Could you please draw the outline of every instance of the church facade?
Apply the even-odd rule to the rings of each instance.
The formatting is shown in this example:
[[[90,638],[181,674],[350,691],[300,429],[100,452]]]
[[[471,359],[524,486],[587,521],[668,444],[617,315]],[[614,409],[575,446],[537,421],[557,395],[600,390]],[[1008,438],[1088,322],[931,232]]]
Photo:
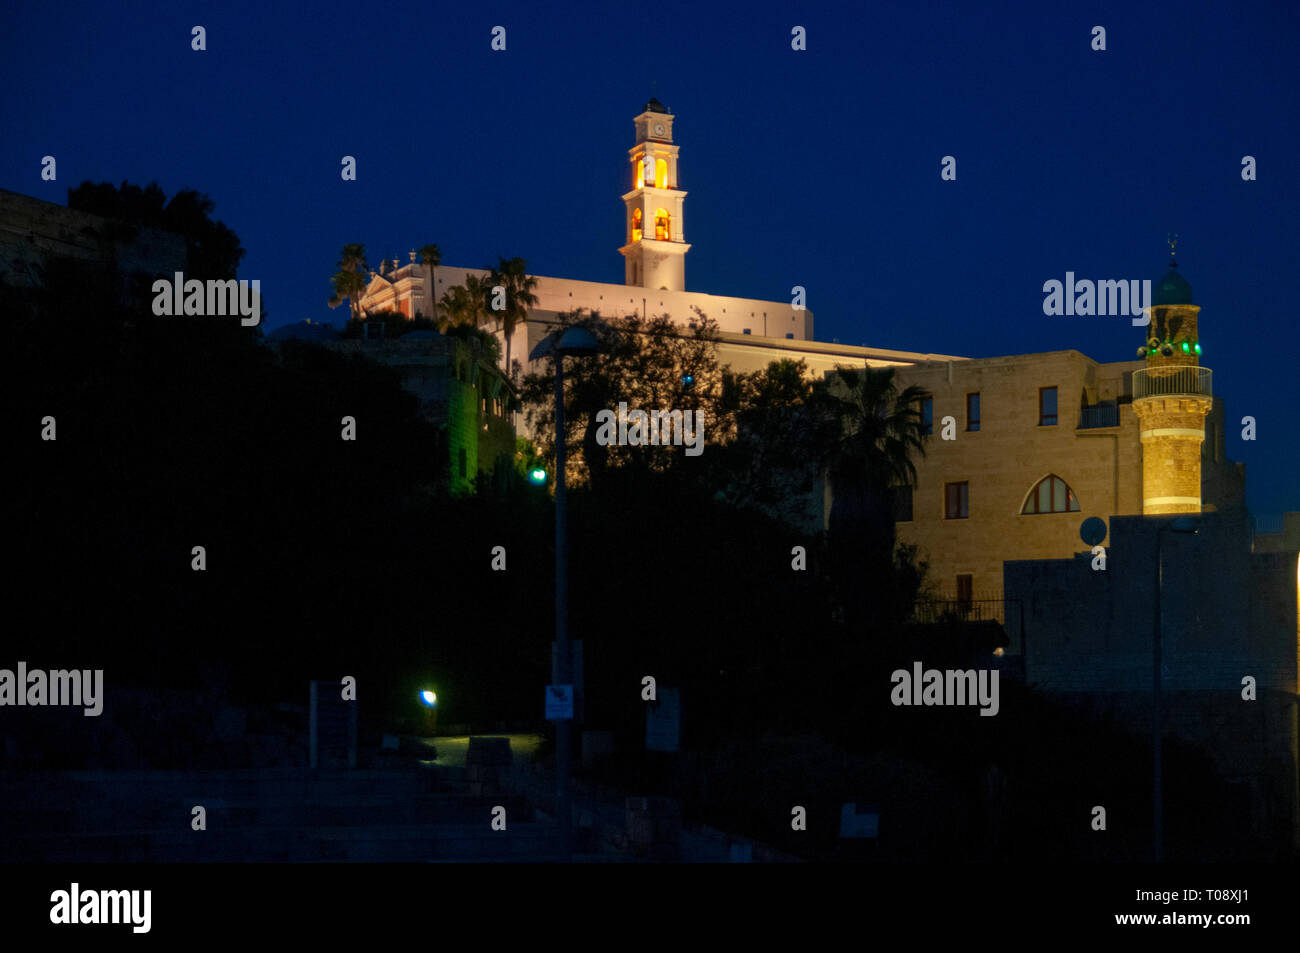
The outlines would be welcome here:
[[[610,317],[665,314],[684,327],[694,318],[696,308],[718,323],[720,331],[719,360],[739,371],[757,370],[780,358],[805,359],[817,377],[839,365],[902,366],[925,360],[962,360],[957,356],[849,346],[813,341],[813,312],[795,303],[722,296],[686,290],[685,265],[690,246],[685,239],[684,217],[686,192],[679,188],[679,147],[673,140],[673,114],[654,98],[634,120],[635,140],[627,155],[629,190],[622,195],[625,243],[617,250],[624,258],[625,284],[616,284],[538,275],[535,293],[539,300],[526,322],[517,328],[510,343],[511,355],[524,359],[564,313],[583,308]],[[488,270],[444,265],[431,267],[419,261],[412,250],[407,263],[385,262],[372,274],[361,303],[366,312],[389,310],[411,317],[432,315],[435,302],[470,275],[486,278]]]

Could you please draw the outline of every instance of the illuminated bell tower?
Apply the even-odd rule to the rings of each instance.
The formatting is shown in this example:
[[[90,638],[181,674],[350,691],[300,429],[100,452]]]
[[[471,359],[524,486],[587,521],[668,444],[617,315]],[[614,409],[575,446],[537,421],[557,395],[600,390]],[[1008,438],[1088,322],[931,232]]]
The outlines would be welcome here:
[[[1145,329],[1148,341],[1138,350],[1147,367],[1133,373],[1133,408],[1138,417],[1143,456],[1143,515],[1201,513],[1201,448],[1204,438],[1204,421],[1212,406],[1211,370],[1200,365],[1201,348],[1198,331],[1199,306],[1192,304],[1191,287],[1178,273],[1173,253],[1177,237],[1171,237],[1170,269],[1155,287],[1149,309],[1150,322]]]
[[[662,103],[653,97],[635,119],[636,143],[629,151],[631,190],[622,196],[626,209],[625,234],[626,244],[619,249],[625,260],[625,280],[627,285],[675,291],[685,291],[684,258],[691,245],[684,242],[682,208],[686,193],[678,189],[678,146],[672,143],[672,115]]]

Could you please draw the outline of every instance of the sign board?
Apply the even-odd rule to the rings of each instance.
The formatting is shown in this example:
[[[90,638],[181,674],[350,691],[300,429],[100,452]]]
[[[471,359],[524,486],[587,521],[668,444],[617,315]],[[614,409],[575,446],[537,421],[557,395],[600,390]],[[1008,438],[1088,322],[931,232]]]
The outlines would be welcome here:
[[[859,805],[855,803],[843,803],[841,813],[839,838],[874,839],[878,837],[879,813],[876,805]]]
[[[572,718],[577,721],[583,721],[585,713],[585,690],[583,644],[583,640],[570,640],[570,657],[571,663],[570,680],[574,688],[574,709]],[[552,670],[552,677],[557,679],[559,670],[556,643],[552,641],[551,646]]]
[[[646,749],[652,751],[674,752],[679,750],[681,727],[680,689],[659,686],[656,691],[657,701],[646,703]]]
[[[573,716],[573,685],[551,685],[546,688],[545,719],[550,720],[571,720]]]

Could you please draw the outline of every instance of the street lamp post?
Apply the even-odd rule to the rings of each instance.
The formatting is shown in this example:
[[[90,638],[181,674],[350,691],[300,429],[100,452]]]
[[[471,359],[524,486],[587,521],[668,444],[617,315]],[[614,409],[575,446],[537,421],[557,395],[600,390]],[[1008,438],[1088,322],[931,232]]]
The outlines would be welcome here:
[[[555,685],[572,684],[571,649],[567,623],[568,586],[567,581],[567,506],[565,476],[566,447],[564,413],[563,360],[566,354],[577,357],[594,355],[599,349],[597,339],[583,328],[572,327],[564,331],[552,333],[540,342],[529,357],[534,360],[552,354],[555,364],[556,471],[555,514],[555,650],[552,662],[552,680]],[[570,719],[556,719],[556,766],[557,820],[560,854],[566,861],[571,855],[570,730]]]
[[[1163,814],[1161,712],[1162,670],[1162,641],[1163,537],[1166,530],[1189,534],[1197,534],[1199,526],[1198,521],[1190,516],[1181,516],[1167,523],[1163,523],[1157,528],[1156,573],[1155,625],[1153,635],[1153,787],[1152,799],[1153,825],[1153,857],[1156,864],[1163,860]]]

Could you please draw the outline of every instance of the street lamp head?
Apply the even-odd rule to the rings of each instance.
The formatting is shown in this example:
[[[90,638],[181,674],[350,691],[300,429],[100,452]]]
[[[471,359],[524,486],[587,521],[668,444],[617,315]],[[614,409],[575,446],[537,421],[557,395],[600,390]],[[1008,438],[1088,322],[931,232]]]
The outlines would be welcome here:
[[[575,326],[554,331],[543,338],[533,349],[530,354],[530,360],[538,360],[559,355],[570,356],[590,356],[602,350],[599,340],[589,331],[581,327]]]
[[[559,340],[556,350],[560,353],[573,356],[585,356],[597,354],[601,349],[599,341],[591,332],[584,328],[575,326],[565,330]]]

